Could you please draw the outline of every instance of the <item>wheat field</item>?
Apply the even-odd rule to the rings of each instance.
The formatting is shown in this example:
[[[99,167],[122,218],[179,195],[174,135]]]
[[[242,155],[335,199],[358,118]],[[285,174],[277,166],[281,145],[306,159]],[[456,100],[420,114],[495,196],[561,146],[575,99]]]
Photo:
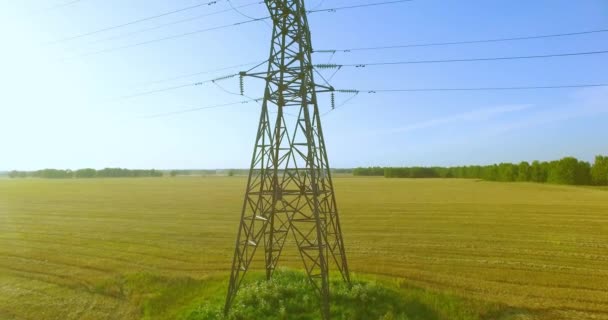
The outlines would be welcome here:
[[[336,177],[335,185],[351,271],[369,276],[399,278],[412,286],[500,306],[511,312],[500,316],[480,313],[479,319],[608,319],[608,189],[517,183],[502,183],[454,179],[400,179]],[[154,294],[120,286],[120,294],[108,294],[104,288],[128,275],[146,274],[169,279],[201,279],[224,275],[229,271],[246,178],[241,177],[182,177],[174,178],[63,180],[0,180],[0,319],[125,319],[154,318],[142,313],[142,305]],[[287,250],[283,264],[297,269],[299,262],[293,251]],[[176,301],[197,298],[180,296]]]

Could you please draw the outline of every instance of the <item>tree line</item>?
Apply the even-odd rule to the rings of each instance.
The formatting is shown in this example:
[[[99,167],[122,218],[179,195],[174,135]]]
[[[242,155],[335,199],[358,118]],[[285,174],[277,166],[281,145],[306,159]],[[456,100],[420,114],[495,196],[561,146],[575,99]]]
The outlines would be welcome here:
[[[534,161],[530,163],[525,161],[518,164],[508,163],[503,163],[484,166],[429,167],[379,167],[357,168],[352,171],[355,176],[383,176],[387,178],[466,178],[508,182],[516,181],[576,185],[608,185],[608,156],[601,156],[597,155],[593,164],[571,157],[567,157],[553,161]]]
[[[108,178],[131,177],[162,177],[164,172],[155,169],[145,170],[137,170],[118,168],[108,168],[97,170],[89,168],[76,170],[48,169],[39,170],[31,172],[21,171],[13,171],[9,172],[9,178],[21,178],[32,177],[36,178],[59,179],[86,178]]]

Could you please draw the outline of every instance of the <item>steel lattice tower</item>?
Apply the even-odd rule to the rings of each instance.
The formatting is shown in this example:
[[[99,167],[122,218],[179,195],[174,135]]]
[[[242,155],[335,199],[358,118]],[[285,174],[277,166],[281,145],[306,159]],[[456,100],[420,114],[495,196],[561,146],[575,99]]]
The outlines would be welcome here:
[[[273,23],[272,39],[267,73],[247,74],[264,79],[266,83],[262,106],[239,228],[225,307],[225,312],[229,311],[243,278],[251,263],[258,246],[264,245],[266,278],[270,280],[276,268],[286,239],[291,233],[294,237],[307,274],[319,296],[323,319],[329,319],[329,285],[328,270],[330,265],[335,265],[346,282],[350,282],[349,274],[327,154],[321,124],[316,91],[316,87],[329,88],[315,84],[313,74],[311,37],[303,0],[265,0]],[[295,112],[296,117],[285,117],[284,109]]]

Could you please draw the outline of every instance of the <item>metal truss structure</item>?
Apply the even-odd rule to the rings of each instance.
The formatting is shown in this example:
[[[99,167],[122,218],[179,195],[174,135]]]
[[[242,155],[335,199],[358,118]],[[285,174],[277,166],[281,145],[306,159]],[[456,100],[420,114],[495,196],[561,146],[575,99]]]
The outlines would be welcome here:
[[[285,241],[289,235],[293,236],[310,282],[318,294],[323,319],[329,319],[329,266],[335,266],[345,281],[350,283],[350,278],[323,133],[317,98],[317,87],[330,92],[333,88],[315,84],[313,74],[311,36],[308,24],[304,0],[265,0],[273,23],[272,40],[267,72],[246,75],[266,80],[264,96],[241,216],[225,308],[226,313],[230,310],[240,285],[252,261],[258,247],[264,246],[266,278],[270,280],[278,264]],[[286,116],[285,109],[294,112],[294,116]]]

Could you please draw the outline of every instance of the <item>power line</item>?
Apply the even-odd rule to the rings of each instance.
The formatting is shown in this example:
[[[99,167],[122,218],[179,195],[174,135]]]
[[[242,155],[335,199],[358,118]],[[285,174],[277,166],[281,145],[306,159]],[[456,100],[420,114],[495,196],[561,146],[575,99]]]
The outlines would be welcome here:
[[[360,91],[353,90],[355,91],[349,92],[354,94],[350,97],[346,99],[339,105],[321,114],[321,117],[323,117],[337,109],[342,107],[352,100],[358,96],[359,92]]]
[[[149,44],[163,41],[168,40],[175,39],[205,32],[227,28],[247,24],[266,19],[270,17],[262,17],[264,18],[254,19],[238,22],[231,24],[224,25],[207,28],[179,34],[150,40],[122,46],[115,47],[84,53],[67,59],[83,57],[105,53],[113,52],[124,49],[136,47]]]
[[[84,57],[98,54],[107,53],[119,50],[145,45],[162,41],[174,39],[210,31],[232,27],[259,21],[263,21],[270,18],[270,16],[262,17],[219,26],[202,29],[155,39],[150,40],[123,46],[109,48],[82,54],[72,57],[73,58]],[[315,10],[308,11],[308,13],[325,12],[333,12],[341,10],[365,7],[385,5],[390,4],[413,1],[414,0],[400,0],[398,1],[391,1],[349,6],[338,7]]]
[[[237,93],[226,89],[215,81],[212,81],[212,83],[222,91],[228,94],[238,96],[244,96],[250,99],[253,99],[243,94]]]
[[[321,64],[315,65],[316,68],[323,69],[332,69],[346,67],[351,67],[362,68],[370,66],[398,65],[413,64],[447,63],[460,62],[494,61],[505,60],[535,59],[574,56],[602,54],[608,53],[608,49],[603,51],[580,52],[572,53],[551,54],[545,55],[515,56],[505,57],[474,58],[462,59],[431,60],[396,61],[390,62],[378,62],[354,64]]]
[[[243,67],[260,64],[266,61],[259,61],[258,61],[235,65],[214,69],[203,71],[192,73],[179,75],[163,79],[156,80],[140,83],[140,85],[146,85],[155,84],[177,80],[194,76],[206,74],[215,72],[228,70]]]
[[[337,53],[335,52],[347,53],[353,51],[360,51],[379,50],[394,49],[418,47],[444,46],[449,45],[459,45],[468,44],[489,43],[496,42],[515,41],[537,39],[573,36],[598,33],[608,32],[608,29],[600,29],[598,30],[594,30],[578,32],[565,33],[540,35],[516,37],[504,38],[500,38],[479,40],[444,42],[414,44],[396,45],[385,46],[367,47],[344,48],[338,49],[331,49],[315,50],[316,53]]]
[[[137,97],[148,95],[175,90],[188,87],[201,86],[201,85],[227,79],[237,76],[239,74],[232,74],[210,79],[197,82],[179,85],[153,90],[123,96],[117,97],[119,98],[112,99],[113,101],[130,99]]]
[[[121,34],[115,36],[97,40],[86,43],[88,44],[94,44],[114,40],[128,37],[145,32],[151,31],[178,24],[192,21],[207,17],[224,13],[232,11],[234,9],[231,8],[200,15],[192,17],[178,20],[162,24],[148,28],[142,29],[132,32]],[[258,5],[264,2],[261,1],[257,1],[249,3],[234,7],[236,9],[248,7],[254,5]]]
[[[325,0],[320,0],[318,4],[313,8],[311,9],[313,10],[317,9],[324,4]]]
[[[242,104],[246,104],[254,101],[258,101],[264,98],[259,98],[255,99],[246,100],[230,103],[221,104],[209,106],[202,107],[198,107],[186,109],[163,113],[155,114],[147,116],[140,117],[139,119],[146,119],[157,118],[175,115],[193,112],[207,109],[211,109],[224,107]]]
[[[320,116],[326,116],[337,109],[342,107],[360,94],[392,93],[415,92],[428,92],[451,91],[497,91],[520,90],[533,90],[556,89],[582,88],[603,87],[608,87],[608,84],[585,84],[583,85],[567,85],[545,86],[530,86],[508,87],[489,87],[467,88],[427,88],[405,89],[377,89],[359,90],[351,89],[339,90],[334,90],[334,92],[354,94],[352,96],[344,101],[339,105],[325,112]]]
[[[395,1],[388,1],[372,3],[355,5],[344,6],[338,7],[319,9],[311,10],[307,11],[307,13],[328,12],[335,12],[337,11],[351,9],[368,7],[379,6],[391,4],[403,3],[408,2],[415,1],[413,0],[397,0]]]
[[[58,4],[52,7],[46,9],[45,11],[57,9],[73,5],[82,1],[83,0],[72,0],[74,1],[69,1],[64,3]]]
[[[42,13],[59,9],[73,5],[82,1],[83,0],[72,0],[74,1],[69,1],[62,3],[57,4],[53,6],[41,9],[35,10],[30,12],[30,14],[35,14]]]
[[[133,98],[152,94],[164,92],[189,87],[195,86],[198,84],[194,83],[190,83],[186,84],[174,86],[173,86],[160,89],[142,92],[129,95],[121,96],[117,98],[113,99],[113,101],[121,100],[125,100]]]
[[[584,84],[582,85],[568,85],[546,86],[530,86],[508,87],[489,87],[467,88],[434,88],[412,89],[384,89],[362,90],[357,90],[347,89],[343,90],[339,89],[334,91],[341,93],[350,93],[354,95],[345,100],[335,108],[322,114],[324,116],[336,109],[340,108],[353,99],[359,94],[369,94],[385,92],[402,92],[447,91],[484,91],[507,90],[523,90],[546,89],[582,88],[595,87],[608,87],[608,84]],[[156,118],[193,112],[206,109],[210,109],[242,104],[246,104],[252,102],[258,102],[264,99],[262,98],[248,98],[248,100],[202,107],[193,108],[157,114],[141,117],[143,119]]]
[[[365,90],[349,89],[337,89],[333,92],[344,93],[352,93],[356,94],[363,93],[370,94],[379,93],[402,92],[428,92],[451,91],[498,91],[521,90],[533,90],[556,89],[582,88],[601,87],[608,87],[608,83],[602,83],[598,84],[588,84],[566,85],[538,86],[525,86],[503,87],[483,87],[461,88],[427,88],[393,89],[369,89]],[[331,92],[326,90],[321,92]]]
[[[213,84],[217,86],[220,90],[228,94],[233,95],[239,96],[243,96],[247,98],[249,102],[253,102],[260,105],[261,107],[260,101],[264,99],[262,98],[253,98],[247,95],[234,92],[228,90],[223,87],[216,82],[218,81],[213,81]],[[298,117],[298,116],[288,112],[284,111],[283,110],[283,114],[293,117]],[[273,113],[275,112],[270,112]]]
[[[71,0],[73,1],[69,1],[61,4],[56,5],[54,8],[69,6],[80,2],[83,0]]]
[[[120,24],[84,33],[64,38],[46,43],[48,45],[60,43],[92,35],[111,30],[119,28],[150,20],[173,14],[205,6],[210,6],[215,4],[220,1],[225,1],[223,0],[217,0],[208,2],[190,6],[150,16]]]
[[[245,17],[251,19],[257,19],[253,17],[243,13],[243,12],[239,10],[239,7],[234,7],[231,0],[227,0],[228,3],[232,10]],[[272,29],[272,27],[264,20],[262,20],[266,26]]]

